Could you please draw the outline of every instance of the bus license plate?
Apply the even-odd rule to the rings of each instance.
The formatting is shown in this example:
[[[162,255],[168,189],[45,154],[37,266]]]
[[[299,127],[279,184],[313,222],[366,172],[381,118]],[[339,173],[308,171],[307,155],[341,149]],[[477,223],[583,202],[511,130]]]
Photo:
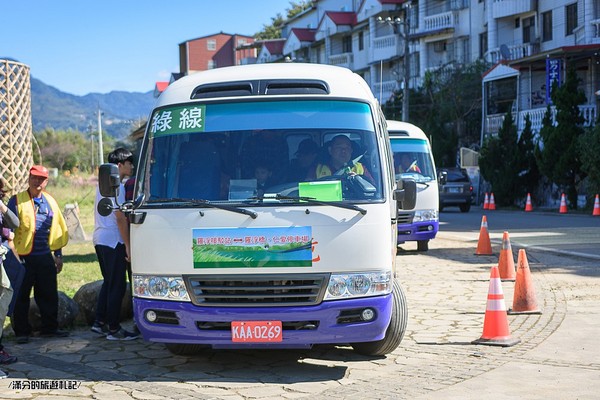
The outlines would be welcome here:
[[[282,342],[282,325],[281,321],[232,321],[231,325],[232,337],[232,342],[262,343],[267,342]]]

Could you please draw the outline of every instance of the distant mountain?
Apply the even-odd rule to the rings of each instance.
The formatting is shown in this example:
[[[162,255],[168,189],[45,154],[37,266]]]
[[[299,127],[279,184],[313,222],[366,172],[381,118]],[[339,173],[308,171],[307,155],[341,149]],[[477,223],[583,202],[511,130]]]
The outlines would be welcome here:
[[[97,112],[99,106],[102,113],[102,131],[118,139],[126,136],[139,126],[140,121],[146,120],[155,102],[152,91],[144,93],[136,93],[120,91],[113,91],[107,94],[91,93],[84,96],[78,96],[66,93],[46,84],[36,78],[31,78],[31,87],[32,119],[34,131],[40,131],[47,127],[57,129],[72,129],[84,132],[93,131],[97,132]]]

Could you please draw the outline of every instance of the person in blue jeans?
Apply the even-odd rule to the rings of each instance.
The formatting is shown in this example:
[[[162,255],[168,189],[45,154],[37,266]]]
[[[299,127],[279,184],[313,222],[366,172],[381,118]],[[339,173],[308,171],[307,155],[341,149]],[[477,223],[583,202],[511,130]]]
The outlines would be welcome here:
[[[101,216],[97,210],[97,204],[102,198],[98,188],[96,192],[95,225],[93,236],[93,242],[98,259],[102,275],[104,280],[97,301],[95,321],[90,329],[94,332],[103,335],[109,340],[130,340],[137,339],[139,335],[124,329],[120,323],[121,306],[126,290],[126,272],[129,259],[129,227],[126,215],[119,209],[107,216]],[[132,175],[133,167],[133,155],[128,149],[118,148],[108,155],[108,162],[118,166],[121,183],[125,178]],[[125,187],[121,184],[117,200],[120,205],[125,201]]]
[[[33,288],[35,300],[41,315],[41,323],[40,334],[44,337],[64,337],[69,335],[68,331],[58,329],[58,300],[57,275],[63,270],[62,249],[68,242],[69,237],[67,225],[57,202],[45,189],[48,183],[49,175],[48,169],[41,165],[34,165],[29,169],[28,189],[11,197],[8,203],[8,208],[19,217],[20,226],[14,231],[14,246],[25,267],[25,275],[15,303],[14,313],[11,320],[18,344],[27,343],[32,330],[29,320],[30,296]]]

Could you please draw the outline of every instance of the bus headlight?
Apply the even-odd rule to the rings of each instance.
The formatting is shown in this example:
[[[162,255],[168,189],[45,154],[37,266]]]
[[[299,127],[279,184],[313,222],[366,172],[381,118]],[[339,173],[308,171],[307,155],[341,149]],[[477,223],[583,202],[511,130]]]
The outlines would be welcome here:
[[[392,285],[391,272],[387,271],[378,271],[376,272],[338,274],[332,274],[330,278],[324,300],[329,300],[373,296],[389,294],[392,290]]]
[[[184,282],[182,277],[133,275],[133,292],[135,297],[155,299],[168,300],[190,301],[190,299]]]
[[[421,210],[415,211],[415,213],[413,218],[413,222],[439,221],[438,220],[438,210],[436,209],[431,209],[427,210]]]

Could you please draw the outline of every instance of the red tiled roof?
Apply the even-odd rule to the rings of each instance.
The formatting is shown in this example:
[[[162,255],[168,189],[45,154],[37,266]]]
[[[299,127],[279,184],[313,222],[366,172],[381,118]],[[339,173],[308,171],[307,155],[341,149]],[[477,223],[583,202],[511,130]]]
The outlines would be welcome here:
[[[356,14],[353,12],[339,12],[327,11],[326,14],[336,25],[348,25],[352,26],[356,24]]]
[[[315,39],[315,32],[317,32],[313,29],[303,28],[293,28],[291,31],[300,41],[305,42],[313,42]]]
[[[155,90],[156,90],[160,93],[161,93],[166,89],[169,84],[169,82],[165,81],[160,81],[156,82]]]
[[[264,42],[264,45],[271,55],[276,55],[283,54],[283,48],[285,43],[285,39],[281,39],[283,40],[278,40],[268,41]]]

